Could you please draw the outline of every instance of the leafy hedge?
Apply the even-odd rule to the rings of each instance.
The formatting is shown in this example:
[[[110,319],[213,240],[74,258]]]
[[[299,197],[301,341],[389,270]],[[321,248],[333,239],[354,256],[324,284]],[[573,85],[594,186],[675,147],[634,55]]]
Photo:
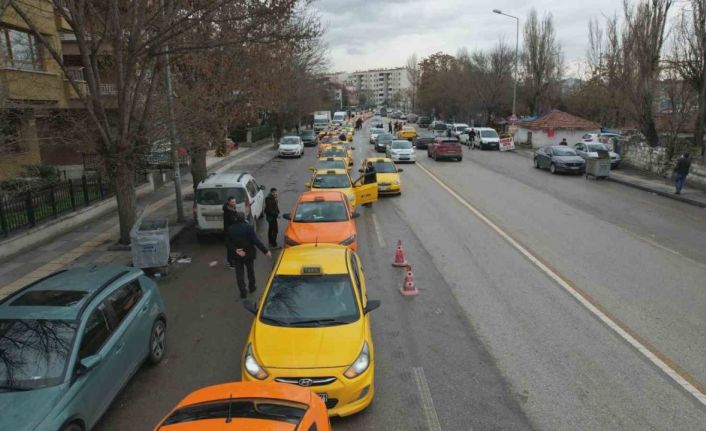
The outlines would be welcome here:
[[[272,127],[269,125],[261,125],[255,127],[251,129],[252,131],[252,141],[255,142],[268,137],[272,135]]]

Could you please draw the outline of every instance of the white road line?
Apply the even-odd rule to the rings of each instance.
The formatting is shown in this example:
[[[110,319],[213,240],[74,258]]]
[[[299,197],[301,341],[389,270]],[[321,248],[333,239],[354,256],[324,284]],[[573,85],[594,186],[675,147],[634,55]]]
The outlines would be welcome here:
[[[372,213],[372,219],[377,238],[378,243],[381,249],[386,247],[386,243],[383,236],[381,227],[380,226],[377,219],[376,214]]]
[[[600,304],[594,304],[588,296],[584,294],[555,272],[488,218],[480,211],[474,207],[425,167],[418,163],[418,167],[429,176],[479,219],[504,239],[549,277],[553,280],[588,310],[668,376],[703,405],[706,406],[706,392],[701,384],[687,372],[681,369],[677,370],[678,366],[670,366],[667,362],[674,363],[653,347],[648,347],[646,343],[640,342],[628,327],[619,323],[599,308]]]
[[[434,405],[429,386],[422,367],[413,367],[412,370],[417,387],[421,398],[422,408],[428,431],[441,431],[441,426]]]

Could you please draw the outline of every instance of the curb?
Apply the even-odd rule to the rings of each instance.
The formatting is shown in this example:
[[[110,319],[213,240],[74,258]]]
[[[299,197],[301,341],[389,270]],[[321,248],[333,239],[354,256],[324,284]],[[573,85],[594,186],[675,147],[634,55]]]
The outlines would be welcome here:
[[[616,178],[617,177],[608,176],[606,179],[613,182],[644,191],[652,193],[677,201],[694,206],[702,208],[706,208],[706,203],[687,198],[676,194],[654,189],[631,182]]]

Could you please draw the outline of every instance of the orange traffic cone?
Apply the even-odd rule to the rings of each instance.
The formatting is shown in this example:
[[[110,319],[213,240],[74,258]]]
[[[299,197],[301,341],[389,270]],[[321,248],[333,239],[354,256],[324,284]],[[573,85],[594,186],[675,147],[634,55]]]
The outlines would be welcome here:
[[[391,265],[398,267],[404,267],[408,265],[404,253],[401,240],[398,240],[395,255],[394,261]]]
[[[404,296],[416,296],[419,292],[415,286],[414,277],[412,270],[412,265],[406,265],[406,271],[404,280],[403,285],[400,289],[400,293]]]

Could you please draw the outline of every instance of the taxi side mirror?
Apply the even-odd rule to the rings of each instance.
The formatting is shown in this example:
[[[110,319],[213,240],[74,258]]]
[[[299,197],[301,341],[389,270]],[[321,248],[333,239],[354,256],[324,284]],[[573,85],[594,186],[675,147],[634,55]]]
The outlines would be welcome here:
[[[351,214],[351,218],[354,219],[358,218],[360,217],[360,213],[356,212],[354,212]]]
[[[311,182],[306,182],[304,183],[305,187],[310,188],[312,184]]]
[[[378,300],[368,300],[366,306],[363,313],[367,314],[371,312],[380,307],[382,301]]]
[[[246,310],[250,312],[254,315],[256,315],[258,310],[257,309],[257,304],[253,301],[247,299],[243,301],[243,305]],[[368,301],[368,305],[369,305],[371,301]]]
[[[398,168],[397,170],[398,174],[399,172],[403,172],[405,170],[401,168]]]
[[[287,220],[291,220],[291,216],[290,213],[284,213],[282,216],[283,218]]]

